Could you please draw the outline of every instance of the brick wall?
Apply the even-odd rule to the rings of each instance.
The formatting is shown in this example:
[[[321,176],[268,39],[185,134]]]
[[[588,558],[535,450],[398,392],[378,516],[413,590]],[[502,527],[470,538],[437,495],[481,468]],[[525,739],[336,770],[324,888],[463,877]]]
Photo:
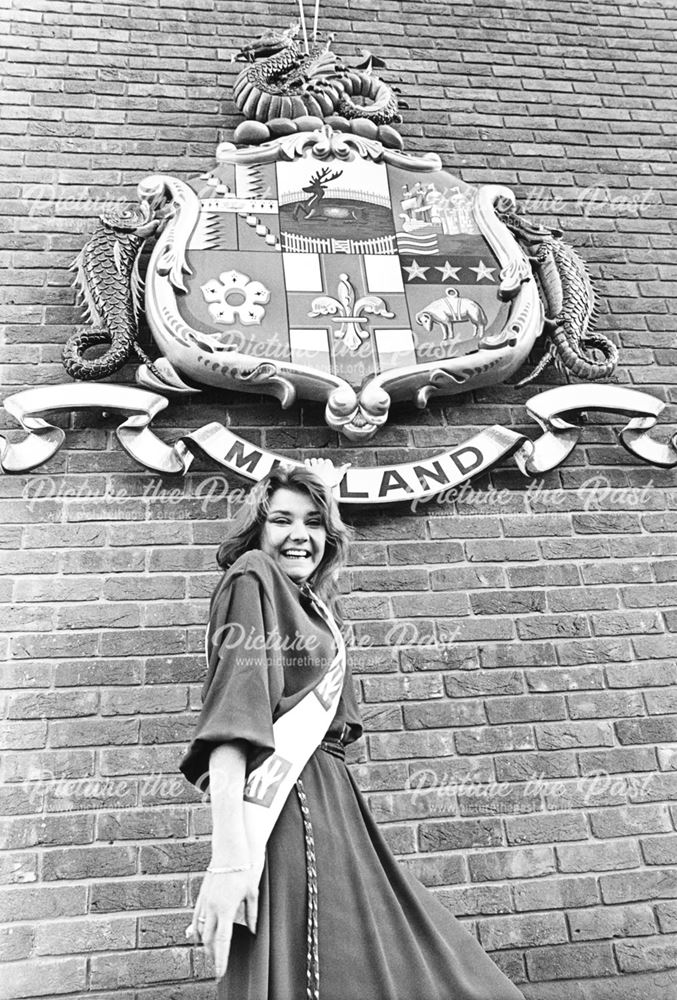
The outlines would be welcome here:
[[[369,737],[354,751],[352,766],[393,849],[472,930],[530,1000],[669,1000],[677,979],[677,754],[677,497],[674,474],[641,465],[618,446],[612,421],[599,416],[564,466],[530,486],[509,462],[456,502],[349,515],[358,532],[344,582],[344,608],[354,632],[353,661]],[[53,419],[68,430],[65,448],[32,475],[0,477],[4,686],[2,734],[4,878],[0,935],[8,965],[0,979],[0,998],[91,995],[99,1000],[195,1000],[214,996],[201,953],[185,946],[183,932],[208,854],[209,812],[175,770],[190,735],[203,671],[203,625],[216,574],[214,556],[232,506],[226,490],[244,485],[199,459],[183,481],[155,476],[133,464],[114,437],[115,419],[86,411]],[[535,216],[562,226],[590,263],[602,301],[599,325],[622,349],[617,381],[675,400],[674,141],[674,27],[669,0],[409,2],[373,0],[323,7],[323,28],[335,32],[335,50],[352,56],[362,44],[385,56],[409,106],[403,131],[410,149],[435,149],[465,181],[509,184]],[[86,238],[102,200],[128,193],[147,172],[200,173],[239,120],[230,99],[231,53],[271,21],[283,27],[295,13],[292,3],[194,2],[107,3],[17,0],[4,6],[6,75],[0,95],[4,128],[2,209],[5,321],[2,361],[3,398],[25,387],[64,382],[60,349],[78,321],[67,266]],[[523,388],[495,387],[420,411],[404,406],[369,447],[347,451],[356,464],[435,452],[463,441],[473,430],[498,422],[536,433],[521,404],[552,379]],[[339,453],[316,405],[283,412],[276,401],[243,397],[227,403],[232,425],[251,439],[295,457]],[[227,413],[215,392],[172,405],[154,424],[166,441]],[[0,418],[13,440],[21,436],[3,410]],[[411,626],[393,643],[392,620]],[[111,380],[132,384],[132,364]]]

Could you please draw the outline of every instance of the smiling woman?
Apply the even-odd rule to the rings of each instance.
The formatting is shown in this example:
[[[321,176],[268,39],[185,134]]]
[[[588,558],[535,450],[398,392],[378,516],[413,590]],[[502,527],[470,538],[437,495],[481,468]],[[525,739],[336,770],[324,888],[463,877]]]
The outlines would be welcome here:
[[[313,470],[276,470],[254,487],[231,536],[220,546],[218,560],[225,572],[212,597],[207,637],[209,667],[196,734],[180,768],[189,780],[210,790],[213,817],[212,858],[200,890],[188,936],[203,944],[215,960],[219,1000],[447,1000],[519,1000],[522,996],[462,926],[420,882],[398,865],[345,764],[345,746],[361,737],[362,728],[342,636],[335,622],[336,572],[345,555],[349,535],[327,484]],[[284,641],[269,643],[272,634]]]
[[[326,531],[321,514],[310,497],[290,489],[280,488],[272,495],[260,541],[261,550],[275,560],[291,579],[298,583],[306,582],[321,563],[325,550]]]

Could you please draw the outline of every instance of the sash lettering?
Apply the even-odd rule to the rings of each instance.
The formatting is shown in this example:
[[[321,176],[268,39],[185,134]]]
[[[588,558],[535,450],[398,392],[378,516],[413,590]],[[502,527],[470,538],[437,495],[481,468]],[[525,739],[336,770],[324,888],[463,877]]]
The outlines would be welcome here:
[[[278,755],[274,753],[261,765],[252,772],[245,786],[243,797],[245,801],[254,803],[265,807],[269,807],[274,798],[277,789],[291,767],[291,763]]]

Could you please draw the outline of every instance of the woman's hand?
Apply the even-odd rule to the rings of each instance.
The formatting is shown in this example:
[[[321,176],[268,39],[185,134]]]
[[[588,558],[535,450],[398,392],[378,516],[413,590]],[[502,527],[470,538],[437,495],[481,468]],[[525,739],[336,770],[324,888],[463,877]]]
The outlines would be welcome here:
[[[244,826],[243,809],[243,791],[245,780],[246,748],[242,741],[233,741],[216,746],[210,756],[210,791],[213,821],[211,870],[207,871],[198,896],[192,921],[185,934],[195,942],[201,941],[215,964],[217,979],[226,973],[234,921],[243,902],[246,923],[251,932],[255,933],[257,914],[258,886],[263,866],[263,859],[252,863]]]
[[[342,480],[347,470],[352,465],[349,462],[336,467],[331,459],[312,457],[304,460],[304,464],[310,471],[315,473],[319,478],[323,480],[330,489],[337,487]]]
[[[195,942],[201,940],[215,965],[217,980],[226,973],[232,935],[233,923],[241,903],[244,903],[246,925],[251,932],[255,933],[257,919],[259,871],[253,868],[243,871],[223,873],[207,872],[198,896],[192,921],[185,934]]]

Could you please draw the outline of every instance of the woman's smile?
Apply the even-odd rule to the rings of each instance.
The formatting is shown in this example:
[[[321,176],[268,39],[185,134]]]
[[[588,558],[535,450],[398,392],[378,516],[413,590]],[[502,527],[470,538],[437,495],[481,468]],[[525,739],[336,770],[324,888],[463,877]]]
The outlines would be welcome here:
[[[321,513],[307,494],[281,487],[272,494],[267,515],[261,531],[260,548],[275,560],[289,577],[299,584],[306,581],[321,563],[325,550],[326,532]]]

